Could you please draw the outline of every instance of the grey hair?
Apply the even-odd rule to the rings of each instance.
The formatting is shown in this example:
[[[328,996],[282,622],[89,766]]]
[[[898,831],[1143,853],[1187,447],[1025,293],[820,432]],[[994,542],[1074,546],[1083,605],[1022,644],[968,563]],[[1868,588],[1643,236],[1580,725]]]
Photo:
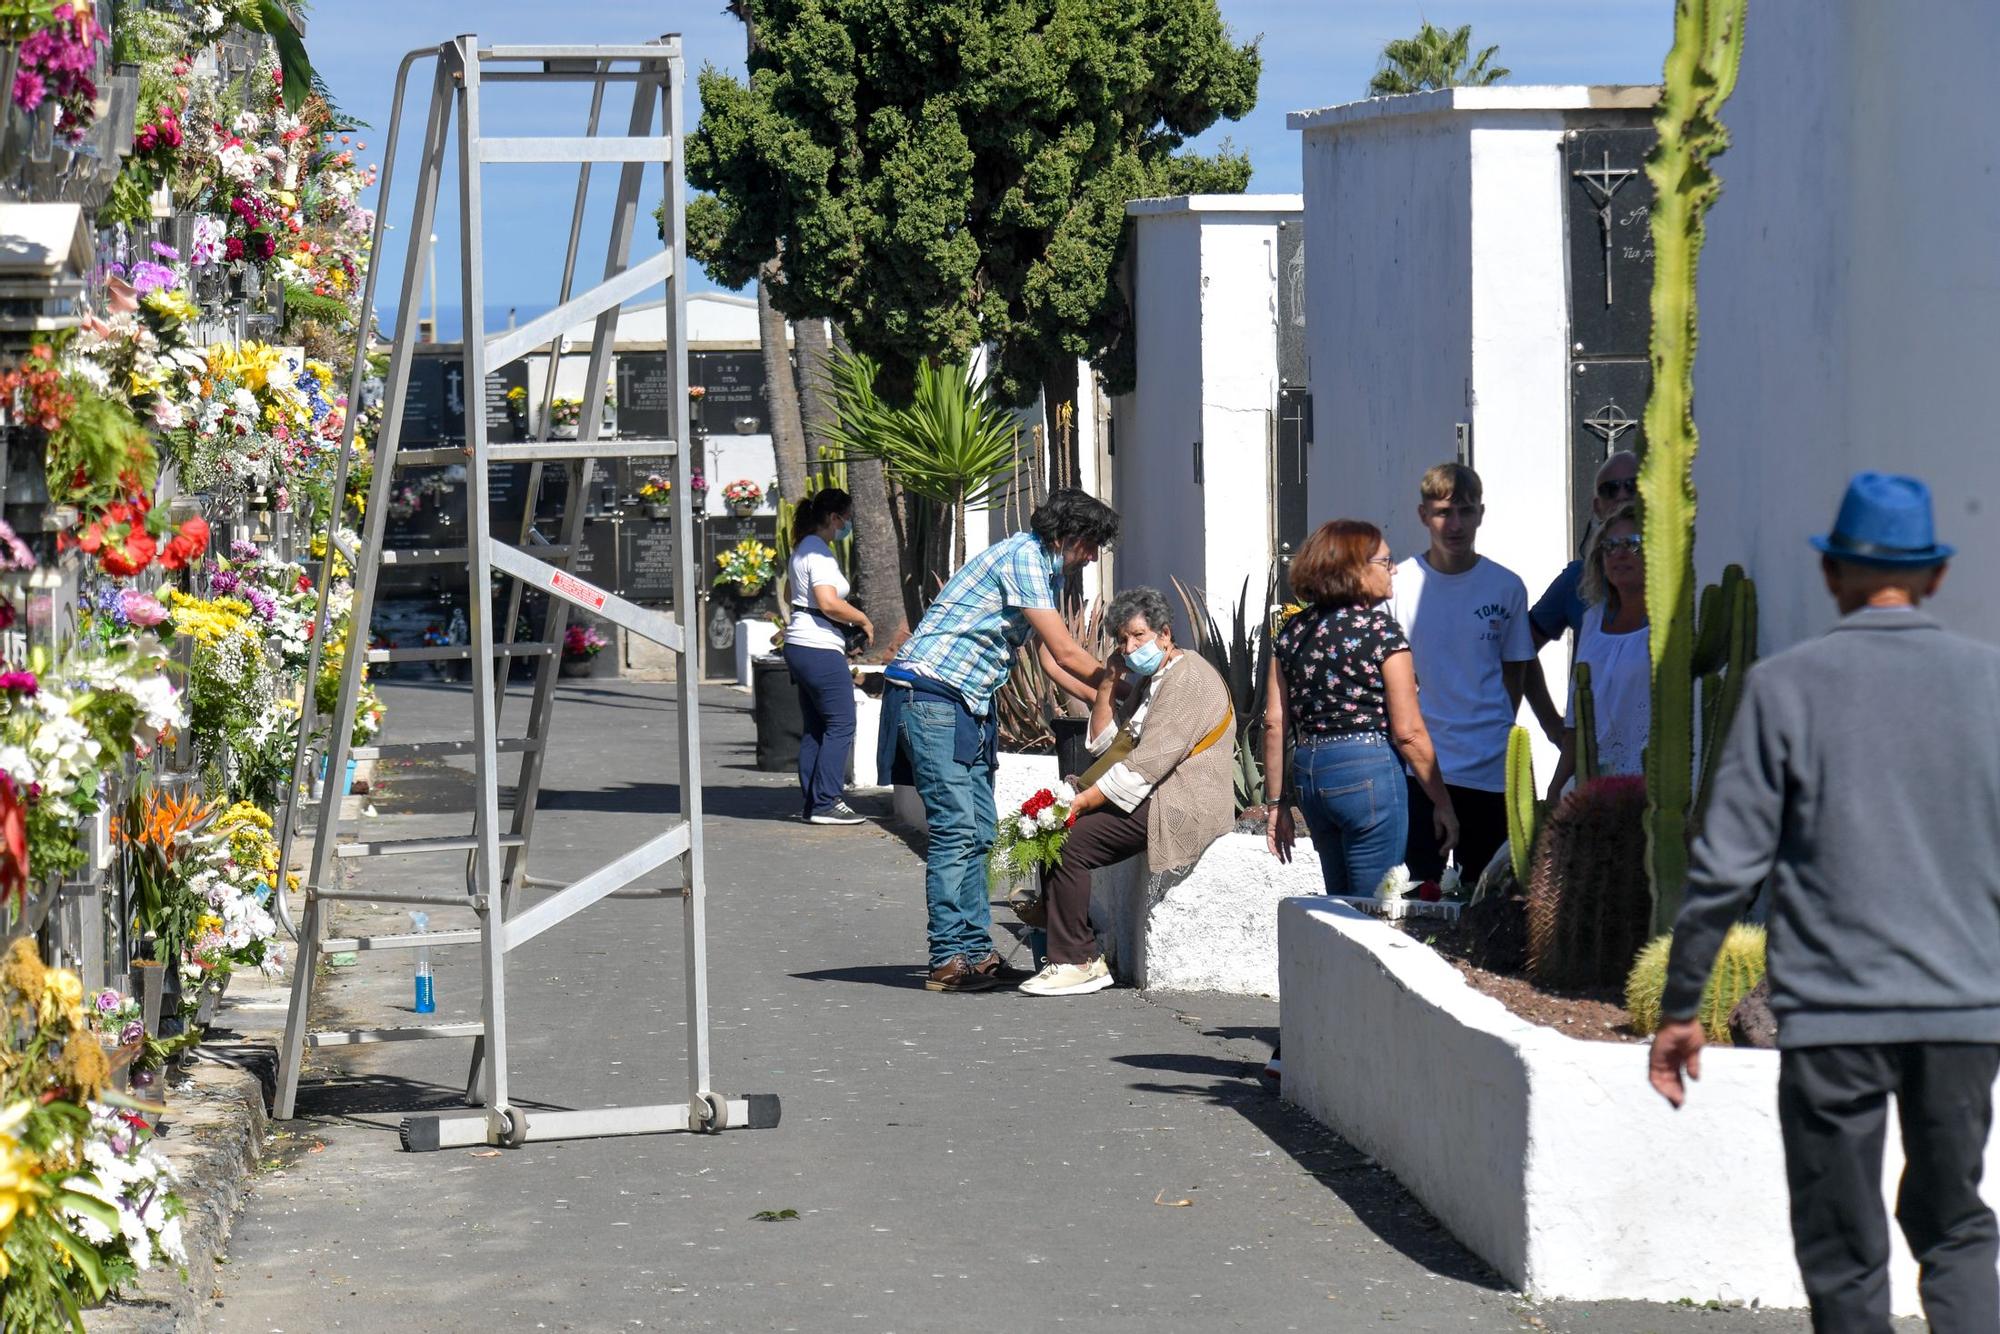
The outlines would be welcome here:
[[[1172,614],[1170,606],[1163,593],[1153,587],[1140,586],[1120,591],[1111,601],[1107,609],[1104,622],[1105,629],[1114,637],[1121,635],[1129,622],[1136,617],[1143,617],[1151,630],[1172,633]]]
[[[1603,536],[1613,524],[1620,521],[1639,522],[1636,506],[1628,502],[1617,507],[1592,530],[1583,552],[1579,594],[1588,605],[1602,605],[1607,601],[1608,587],[1603,568]]]

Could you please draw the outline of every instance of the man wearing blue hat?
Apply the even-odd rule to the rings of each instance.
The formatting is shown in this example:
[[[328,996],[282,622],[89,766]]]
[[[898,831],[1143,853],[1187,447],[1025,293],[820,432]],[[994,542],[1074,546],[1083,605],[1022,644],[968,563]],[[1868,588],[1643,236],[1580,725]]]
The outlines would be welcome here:
[[[1907,1163],[1895,1213],[1920,1267],[1920,1293],[1933,1332],[2000,1331],[2000,1233],[1979,1192],[2000,1042],[2000,649],[1951,634],[1918,608],[1941,585],[1952,549],[1935,540],[1929,489],[1918,479],[1864,472],[1851,481],[1832,533],[1812,541],[1842,618],[1828,634],[1775,655],[1751,669],[1693,851],[1686,898],[1674,932],[1661,1028],[1651,1048],[1651,1083],[1677,1108],[1699,1070],[1698,1000],[1723,936],[1767,880],[1771,886],[1768,966],[1781,1055],[1779,1098],[1796,1251],[1817,1332],[1889,1330],[1889,1243],[1880,1185],[1888,1096],[1895,1095]]]

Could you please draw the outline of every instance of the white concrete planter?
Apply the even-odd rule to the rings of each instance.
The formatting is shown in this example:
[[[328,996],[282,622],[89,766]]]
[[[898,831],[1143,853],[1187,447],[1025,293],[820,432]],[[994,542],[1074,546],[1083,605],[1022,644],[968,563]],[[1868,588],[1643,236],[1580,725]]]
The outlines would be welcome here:
[[[1213,843],[1191,869],[1149,876],[1140,857],[1094,872],[1091,915],[1112,968],[1121,981],[1138,988],[1274,996],[1278,994],[1277,910],[1281,900],[1318,891],[1322,883],[1318,860],[1309,841],[1301,839],[1289,866],[1269,855],[1261,835],[1231,831]]]
[[[1538,1298],[1737,1301],[1789,1308],[1805,1303],[1793,1257],[1776,1101],[1777,1057],[1773,1052],[1709,1047],[1686,1108],[1675,1113],[1646,1082],[1646,1050],[1640,1045],[1582,1041],[1522,1019],[1468,985],[1449,962],[1397,928],[1320,897],[1287,900],[1278,910],[1285,1096],[1379,1160],[1460,1239],[1514,1285]],[[1899,1313],[1917,1313],[1914,1263],[1892,1221],[1894,1302]],[[1885,1196],[1892,1196],[1903,1162],[1893,1130],[1885,1157]],[[1989,1144],[1987,1174],[1989,1201],[2000,1160]]]
[[[750,687],[752,680],[751,663],[757,658],[773,654],[778,627],[767,618],[736,621],[735,654],[736,684],[740,687]]]

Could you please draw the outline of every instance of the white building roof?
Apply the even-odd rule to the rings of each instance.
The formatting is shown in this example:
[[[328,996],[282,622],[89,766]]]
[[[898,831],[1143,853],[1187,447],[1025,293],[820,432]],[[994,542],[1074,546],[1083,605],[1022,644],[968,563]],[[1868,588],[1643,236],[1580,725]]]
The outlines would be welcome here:
[[[1202,194],[1129,200],[1125,209],[1128,216],[1154,216],[1183,213],[1242,213],[1266,215],[1274,213],[1297,213],[1303,211],[1303,196],[1299,194]]]
[[[1287,128],[1303,131],[1341,127],[1383,119],[1446,114],[1456,112],[1537,112],[1583,110],[1648,110],[1657,103],[1660,93],[1659,85],[1499,85],[1480,87],[1457,87],[1417,93],[1380,97],[1287,113]]]

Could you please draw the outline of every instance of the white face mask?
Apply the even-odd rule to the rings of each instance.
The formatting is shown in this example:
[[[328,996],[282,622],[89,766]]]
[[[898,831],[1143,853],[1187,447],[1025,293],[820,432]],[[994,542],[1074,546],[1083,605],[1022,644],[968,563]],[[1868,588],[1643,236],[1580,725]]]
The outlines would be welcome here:
[[[1150,641],[1125,655],[1126,666],[1139,675],[1149,677],[1156,672],[1164,660],[1165,654],[1158,641]]]

